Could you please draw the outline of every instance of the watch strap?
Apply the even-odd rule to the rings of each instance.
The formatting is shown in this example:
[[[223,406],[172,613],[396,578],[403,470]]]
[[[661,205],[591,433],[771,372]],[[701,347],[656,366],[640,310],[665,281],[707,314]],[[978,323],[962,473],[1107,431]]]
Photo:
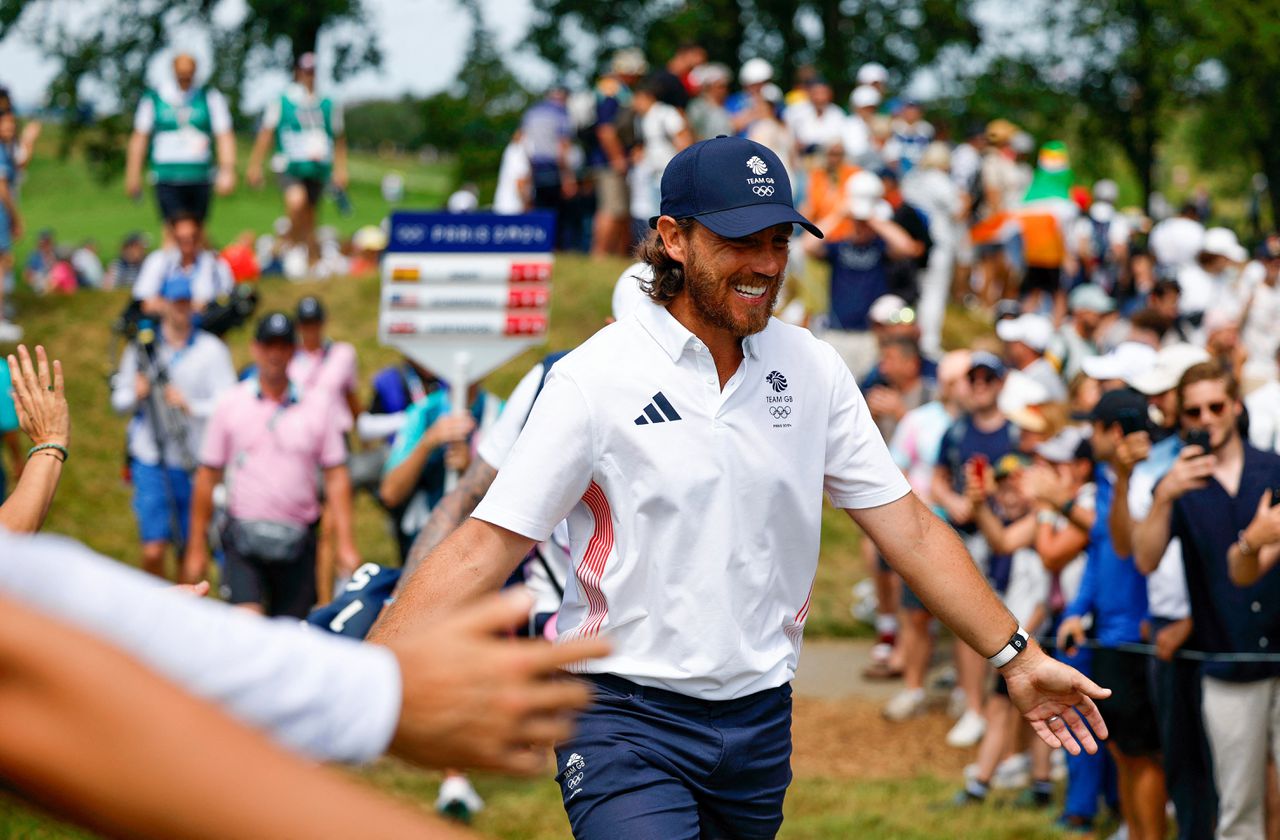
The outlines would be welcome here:
[[[1025,650],[1029,642],[1029,634],[1023,627],[1018,626],[1014,634],[1002,649],[987,659],[996,669],[1000,668],[1012,661],[1015,657]]]

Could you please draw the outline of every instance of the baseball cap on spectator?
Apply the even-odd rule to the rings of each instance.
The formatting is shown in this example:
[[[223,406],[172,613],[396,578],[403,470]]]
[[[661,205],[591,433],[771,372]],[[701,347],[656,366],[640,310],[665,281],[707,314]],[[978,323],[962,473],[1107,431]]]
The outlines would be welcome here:
[[[851,105],[855,110],[866,107],[878,107],[882,100],[882,96],[878,89],[870,85],[863,84],[854,88],[850,96],[850,101]]]
[[[295,62],[295,69],[310,72],[315,72],[317,65],[316,53],[308,51],[303,53],[298,56]]]
[[[881,296],[874,301],[868,311],[868,317],[871,322],[878,325],[897,324],[909,324],[915,320],[915,312],[904,299],[897,295],[887,294]]]
[[[693,218],[716,234],[728,238],[743,237],[781,223],[798,224],[819,238],[824,234],[794,208],[790,180],[782,163],[775,153],[761,144],[740,137],[717,137],[694,144],[677,154],[668,164],[661,180],[661,215],[678,219]],[[656,228],[658,216],[649,219],[650,228]]]
[[[781,87],[769,81],[761,89],[761,96],[766,101],[776,105],[783,101],[783,93]]]
[[[692,76],[696,84],[701,87],[719,83],[728,83],[732,77],[729,68],[723,64],[716,62],[709,62],[696,68],[692,72]]]
[[[740,69],[739,76],[739,83],[744,86],[759,84],[770,81],[773,77],[774,70],[771,64],[765,59],[757,57],[745,62]]]
[[[1116,306],[1114,299],[1099,286],[1093,283],[1083,283],[1071,291],[1068,301],[1069,308],[1072,312],[1081,311],[1087,311],[1105,314],[1115,311]]]
[[[1121,380],[1128,383],[1150,370],[1155,364],[1157,353],[1155,349],[1146,344],[1126,340],[1105,355],[1089,357],[1082,360],[1082,369],[1086,376],[1100,381]]]
[[[994,465],[994,472],[996,480],[1002,480],[1020,471],[1030,465],[1030,460],[1022,454],[1010,452],[1000,457]]]
[[[1235,310],[1230,308],[1216,307],[1206,311],[1203,320],[1203,325],[1206,335],[1225,329],[1237,328],[1240,324],[1240,314]]]
[[[1117,184],[1113,180],[1107,179],[1103,179],[1095,182],[1092,192],[1092,197],[1095,202],[1105,202],[1114,205],[1119,196]]]
[[[976,351],[970,356],[969,372],[971,373],[976,370],[983,369],[989,370],[999,378],[1005,378],[1006,370],[1004,363],[994,354],[986,351]]]
[[[1118,422],[1124,417],[1149,417],[1147,400],[1145,396],[1129,388],[1121,388],[1106,392],[1090,412],[1087,419],[1108,426]]]
[[[326,321],[326,311],[321,301],[316,296],[305,296],[298,302],[296,310],[296,319],[298,323],[317,323]]]
[[[1026,131],[1019,130],[1012,137],[1010,143],[1011,148],[1018,154],[1028,155],[1035,150],[1036,146],[1034,138]]]
[[[165,279],[161,288],[161,298],[172,301],[190,301],[193,297],[193,291],[191,279],[183,275],[174,275]]]
[[[273,341],[286,341],[292,344],[296,344],[296,335],[293,321],[285,313],[277,311],[266,314],[258,321],[255,331],[255,341],[265,343]]]
[[[881,64],[877,62],[869,62],[862,65],[857,72],[856,81],[858,85],[866,85],[883,84],[888,81],[888,74],[886,68]]]
[[[381,227],[374,225],[367,225],[358,229],[352,236],[352,246],[358,251],[380,252],[386,249],[388,242],[387,234]]]
[[[1176,387],[1183,374],[1194,365],[1209,361],[1211,357],[1207,350],[1202,347],[1188,343],[1181,342],[1166,346],[1157,353],[1154,365],[1144,372],[1126,381],[1129,386],[1146,396],[1155,396],[1169,391]]]
[[[1239,242],[1234,232],[1227,228],[1221,227],[1213,227],[1205,231],[1200,250],[1205,253],[1226,257],[1234,262],[1245,262],[1248,258],[1248,252]]]
[[[873,218],[876,214],[876,210],[884,194],[884,186],[882,180],[875,174],[866,170],[861,170],[850,177],[845,186],[845,196],[849,212],[854,220],[865,220]]]
[[[1052,322],[1046,317],[1033,313],[1026,313],[1014,318],[999,321],[996,325],[997,336],[1003,341],[1011,343],[1020,342],[1039,352],[1043,352],[1050,342],[1053,332]]]
[[[1035,449],[1035,454],[1050,462],[1059,464],[1071,462],[1080,456],[1081,447],[1085,440],[1084,430],[1077,426],[1067,426],[1052,438],[1038,445]]]
[[[994,309],[994,314],[995,322],[998,323],[1005,320],[1019,317],[1022,313],[1022,306],[1020,301],[1012,299],[1001,299],[996,302]]]
[[[611,62],[611,72],[618,75],[640,76],[648,72],[648,63],[642,50],[632,47],[618,50],[613,54]]]
[[[1003,416],[1019,428],[1034,432],[1044,432],[1048,427],[1048,421],[1040,412],[1040,407],[1051,401],[1051,396],[1045,385],[1019,370],[1012,370],[1005,378],[1005,382],[997,401],[997,406]]]

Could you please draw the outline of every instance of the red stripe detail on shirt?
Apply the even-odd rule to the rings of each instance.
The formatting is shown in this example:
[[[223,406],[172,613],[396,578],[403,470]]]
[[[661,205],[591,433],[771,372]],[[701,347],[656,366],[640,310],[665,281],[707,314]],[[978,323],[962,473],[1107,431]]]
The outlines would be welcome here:
[[[597,635],[608,612],[608,604],[600,585],[606,565],[614,546],[614,537],[610,506],[604,493],[596,483],[592,481],[583,497],[583,501],[588,507],[594,517],[594,532],[588,543],[586,551],[576,571],[577,576],[588,603],[588,615],[575,635],[581,638],[591,638]]]
[[[804,603],[798,611],[794,620],[794,624],[799,625],[805,621],[810,604],[814,585],[812,582],[811,587]]]

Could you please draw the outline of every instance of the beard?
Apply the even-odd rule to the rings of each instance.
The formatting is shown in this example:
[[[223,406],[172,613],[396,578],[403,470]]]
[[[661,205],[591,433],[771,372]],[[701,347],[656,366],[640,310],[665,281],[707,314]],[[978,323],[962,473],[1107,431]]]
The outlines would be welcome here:
[[[774,309],[781,289],[781,275],[768,276],[750,272],[739,273],[726,278],[716,276],[707,267],[696,249],[690,248],[684,268],[685,288],[693,308],[700,318],[710,325],[726,331],[738,339],[763,331],[766,327]],[[750,305],[745,316],[737,314],[733,306],[734,285],[749,285],[768,284],[770,288],[767,305]]]

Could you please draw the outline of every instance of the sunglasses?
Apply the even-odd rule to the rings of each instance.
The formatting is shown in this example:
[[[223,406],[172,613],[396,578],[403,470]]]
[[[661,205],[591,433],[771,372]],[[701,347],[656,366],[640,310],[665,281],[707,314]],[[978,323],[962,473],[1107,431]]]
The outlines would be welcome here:
[[[1219,401],[1206,404],[1202,406],[1187,406],[1183,408],[1183,415],[1190,419],[1199,419],[1203,414],[1207,413],[1214,416],[1221,416],[1224,412],[1226,408],[1226,401]]]
[[[967,374],[968,381],[972,384],[992,384],[998,382],[999,378],[992,373],[979,371],[980,372],[971,372]]]

